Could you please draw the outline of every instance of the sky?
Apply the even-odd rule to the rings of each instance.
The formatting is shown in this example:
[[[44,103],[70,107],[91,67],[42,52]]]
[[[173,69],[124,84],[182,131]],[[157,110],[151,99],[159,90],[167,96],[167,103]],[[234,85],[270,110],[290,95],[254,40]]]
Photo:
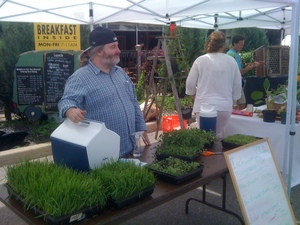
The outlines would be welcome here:
[[[291,39],[291,35],[287,35],[282,41],[281,44],[286,46],[290,46]]]

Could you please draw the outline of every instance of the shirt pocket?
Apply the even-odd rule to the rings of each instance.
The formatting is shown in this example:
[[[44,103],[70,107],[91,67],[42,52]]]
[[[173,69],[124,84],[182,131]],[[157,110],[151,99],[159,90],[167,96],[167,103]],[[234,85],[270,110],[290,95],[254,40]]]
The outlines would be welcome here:
[[[134,101],[135,97],[134,90],[135,90],[133,85],[130,81],[126,80],[124,83],[124,90],[128,96],[131,101]]]

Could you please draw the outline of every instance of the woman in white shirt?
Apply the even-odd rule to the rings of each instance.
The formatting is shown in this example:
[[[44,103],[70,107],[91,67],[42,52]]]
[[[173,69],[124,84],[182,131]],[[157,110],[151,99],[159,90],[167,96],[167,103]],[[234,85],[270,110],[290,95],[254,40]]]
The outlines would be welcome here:
[[[196,115],[199,128],[200,128],[199,120],[200,110],[200,104],[208,104],[214,106],[217,112],[216,133],[218,138],[223,138],[223,130],[229,119],[233,108],[233,100],[238,100],[241,96],[241,74],[236,62],[232,57],[224,53],[225,42],[226,38],[224,32],[216,31],[210,34],[205,44],[205,48],[206,54],[198,57],[194,62],[187,78],[186,85],[186,95],[195,95],[195,98],[193,110]]]

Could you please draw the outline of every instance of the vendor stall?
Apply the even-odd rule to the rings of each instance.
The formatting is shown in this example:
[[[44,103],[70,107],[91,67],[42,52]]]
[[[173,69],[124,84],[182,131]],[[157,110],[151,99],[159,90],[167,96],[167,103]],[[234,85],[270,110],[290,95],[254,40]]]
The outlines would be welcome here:
[[[280,123],[280,121],[276,121],[272,123],[263,122],[263,119],[258,117],[256,113],[254,113],[253,117],[249,117],[237,115],[232,115],[229,122],[225,128],[225,137],[235,134],[239,134],[252,135],[258,137],[265,138],[269,138],[270,142],[275,154],[275,156],[281,171],[283,170],[284,153],[285,139],[285,125]],[[295,151],[293,157],[293,162],[292,175],[291,185],[292,187],[300,183],[300,151]],[[296,124],[295,128],[296,130],[295,146],[300,146],[300,124]]]

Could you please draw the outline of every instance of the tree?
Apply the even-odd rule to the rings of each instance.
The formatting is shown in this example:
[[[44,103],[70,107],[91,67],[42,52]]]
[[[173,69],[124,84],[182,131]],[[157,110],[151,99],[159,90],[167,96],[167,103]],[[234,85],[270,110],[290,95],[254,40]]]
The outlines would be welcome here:
[[[185,53],[185,56],[190,65],[191,66],[195,59],[199,56],[203,54],[204,54],[204,46],[207,34],[207,30],[203,29],[189,28],[182,27],[178,27],[176,32],[180,40],[181,46]]]
[[[80,25],[80,33],[81,45],[81,49],[83,49],[84,50],[90,46],[89,43],[89,39],[90,27],[87,25]]]
[[[254,50],[262,46],[267,46],[269,45],[268,40],[266,33],[267,32],[263,29],[257,28],[239,28],[235,29],[232,29],[231,32],[231,37],[232,37],[237,34],[242,34],[245,38],[245,43],[244,47],[242,51],[245,52],[253,51]]]
[[[19,54],[34,49],[33,24],[31,23],[23,23],[5,22],[1,22],[0,25],[0,81],[0,100],[2,100],[4,104],[5,110],[5,116],[7,120],[11,120],[11,116],[10,116],[13,111],[12,99],[13,95],[13,73],[15,65],[18,59]]]

